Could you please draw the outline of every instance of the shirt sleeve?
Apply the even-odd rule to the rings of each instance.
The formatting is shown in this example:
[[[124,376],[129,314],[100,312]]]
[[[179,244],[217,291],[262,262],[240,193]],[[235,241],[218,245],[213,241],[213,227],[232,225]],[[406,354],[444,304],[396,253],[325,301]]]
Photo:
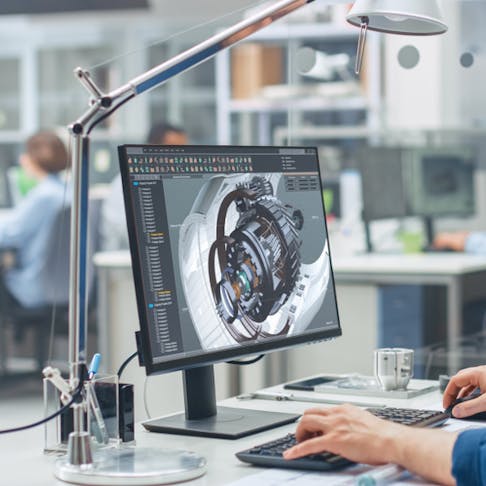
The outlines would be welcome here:
[[[478,428],[480,429],[467,430],[461,433],[456,440],[453,451],[452,460],[452,473],[458,486],[486,486],[486,428]]]
[[[465,250],[467,253],[478,254],[486,255],[486,232],[471,232],[467,238],[465,244]]]

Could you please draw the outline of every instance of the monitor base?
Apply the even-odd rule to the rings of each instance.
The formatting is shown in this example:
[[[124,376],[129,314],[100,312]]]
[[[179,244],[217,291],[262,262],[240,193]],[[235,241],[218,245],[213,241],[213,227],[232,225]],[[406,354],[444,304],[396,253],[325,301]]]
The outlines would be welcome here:
[[[184,413],[174,415],[150,420],[141,424],[149,431],[154,432],[207,437],[229,439],[236,439],[257,433],[266,430],[291,423],[297,420],[300,415],[277,412],[272,412],[223,407],[218,407],[216,415],[206,418],[194,420],[187,420]]]

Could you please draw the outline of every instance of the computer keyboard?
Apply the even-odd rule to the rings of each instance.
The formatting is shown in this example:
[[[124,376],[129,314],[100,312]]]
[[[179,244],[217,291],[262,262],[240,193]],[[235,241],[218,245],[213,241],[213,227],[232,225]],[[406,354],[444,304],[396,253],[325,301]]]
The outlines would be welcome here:
[[[261,466],[326,471],[343,468],[354,463],[340,456],[327,452],[312,455],[292,460],[284,460],[283,452],[297,443],[294,433],[288,435],[240,452],[236,453],[237,458],[242,461]],[[445,412],[387,407],[385,408],[370,408],[369,411],[380,418],[407,425],[418,427],[435,427],[443,424],[451,416]]]

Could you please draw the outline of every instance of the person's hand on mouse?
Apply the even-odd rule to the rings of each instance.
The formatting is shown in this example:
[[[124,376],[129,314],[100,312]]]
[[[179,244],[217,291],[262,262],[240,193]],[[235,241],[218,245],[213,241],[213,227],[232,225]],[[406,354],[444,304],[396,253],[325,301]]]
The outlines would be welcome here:
[[[482,394],[476,398],[457,405],[453,408],[453,417],[460,418],[467,417],[477,413],[486,411],[486,379],[486,365],[463,369],[451,378],[444,392],[443,399],[443,404],[444,408],[448,408],[457,398],[462,398],[467,396],[478,387]]]

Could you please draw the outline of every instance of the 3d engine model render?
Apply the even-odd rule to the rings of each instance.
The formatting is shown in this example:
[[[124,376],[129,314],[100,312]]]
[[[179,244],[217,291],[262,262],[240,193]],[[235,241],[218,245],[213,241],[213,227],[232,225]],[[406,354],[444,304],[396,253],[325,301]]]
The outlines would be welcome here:
[[[182,224],[179,242],[179,261],[186,302],[202,346],[208,348],[279,337],[305,330],[323,302],[329,282],[329,267],[327,239],[318,259],[308,264],[301,254],[302,240],[300,234],[305,225],[305,212],[283,201],[284,196],[277,193],[282,174],[266,173],[260,175],[244,174],[227,177],[216,176],[207,181],[199,192],[191,211]]]

